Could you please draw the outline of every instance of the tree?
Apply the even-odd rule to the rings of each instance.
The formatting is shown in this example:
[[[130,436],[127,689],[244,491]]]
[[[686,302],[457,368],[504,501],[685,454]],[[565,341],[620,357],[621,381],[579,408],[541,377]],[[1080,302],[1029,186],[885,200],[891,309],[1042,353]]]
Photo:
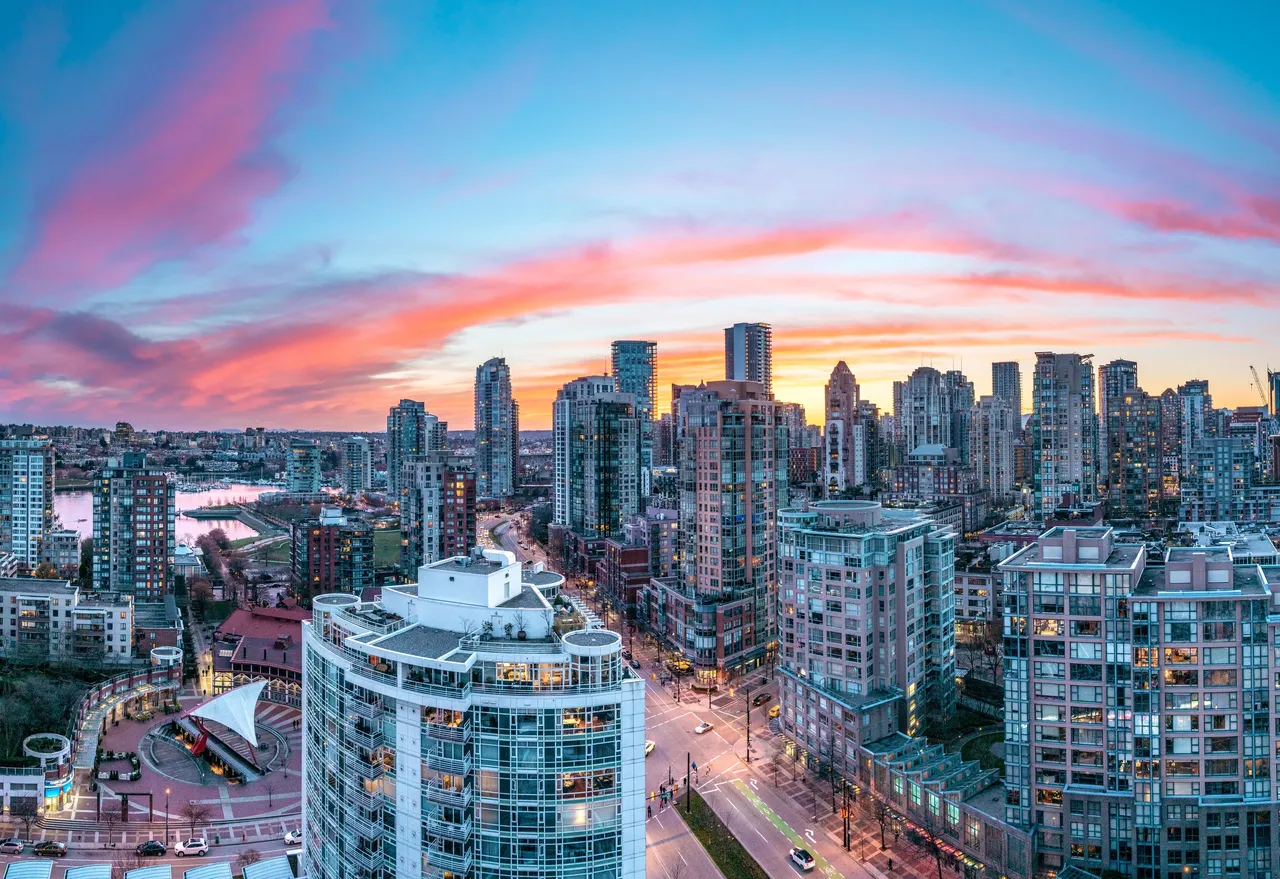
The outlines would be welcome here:
[[[924,854],[934,858],[937,870],[938,879],[944,879],[943,870],[943,857],[951,857],[943,849],[944,842],[941,836],[939,822],[931,813],[926,810],[913,817],[916,829],[908,831],[908,842]],[[945,809],[945,803],[940,806]]]
[[[239,873],[243,873],[245,867],[258,862],[261,860],[261,854],[256,848],[250,848],[238,854],[234,862],[235,868],[234,872]]]
[[[222,528],[215,528],[207,532],[207,537],[221,550],[227,550],[230,546],[230,541],[225,532]]]
[[[24,830],[24,838],[30,839],[31,835],[31,827],[38,817],[39,812],[37,799],[33,797],[24,797],[11,800],[10,811],[12,818],[22,823]]]
[[[111,864],[111,879],[124,879],[127,873],[148,865],[146,861],[137,855],[133,849],[127,847],[116,852]]]
[[[84,589],[89,589],[92,584],[92,554],[93,544],[92,539],[86,538],[80,542],[80,560],[78,573],[80,586]]]
[[[198,617],[203,618],[213,597],[212,588],[209,582],[202,578],[195,578],[192,582],[189,592],[189,598],[192,610]]]
[[[264,780],[263,784],[263,788],[267,794],[268,798],[268,809],[273,808],[273,796],[277,789],[276,781],[271,776],[267,776]]]
[[[885,834],[886,828],[892,817],[892,811],[883,801],[878,798],[873,798],[871,802],[871,809],[873,817],[879,825],[880,835],[880,848],[882,851],[886,849]]]
[[[56,567],[47,560],[38,564],[33,573],[33,576],[38,579],[55,579],[58,573]]]
[[[120,821],[121,815],[119,811],[121,801],[104,799],[102,812],[99,821],[106,833],[105,847],[111,847],[114,841],[114,832],[117,825]]]
[[[210,809],[204,804],[190,799],[187,804],[182,807],[179,813],[184,821],[189,825],[191,835],[196,836],[196,826],[208,821],[210,817]]]

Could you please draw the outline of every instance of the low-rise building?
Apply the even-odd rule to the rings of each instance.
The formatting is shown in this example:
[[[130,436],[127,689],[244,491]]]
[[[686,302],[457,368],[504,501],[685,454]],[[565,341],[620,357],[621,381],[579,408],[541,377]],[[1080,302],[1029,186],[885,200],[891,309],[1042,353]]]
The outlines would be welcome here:
[[[133,638],[136,656],[143,657],[150,656],[150,651],[157,647],[169,647],[182,648],[185,628],[182,615],[173,596],[168,594],[161,602],[137,602],[134,606]]]
[[[0,580],[0,657],[91,664],[128,663],[132,656],[133,601],[131,596],[107,593],[82,594],[79,588],[68,581],[15,577]]]
[[[267,681],[263,697],[273,702],[301,707],[302,668],[301,623],[312,615],[307,611],[296,607],[254,608],[238,608],[216,630],[213,646],[213,694],[218,695],[249,683]]]

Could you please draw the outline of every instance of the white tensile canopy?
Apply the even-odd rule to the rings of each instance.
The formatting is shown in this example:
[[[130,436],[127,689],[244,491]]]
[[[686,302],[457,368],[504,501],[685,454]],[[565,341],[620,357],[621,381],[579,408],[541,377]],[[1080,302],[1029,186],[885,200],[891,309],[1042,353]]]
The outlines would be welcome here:
[[[188,712],[186,716],[195,716],[222,724],[245,739],[254,748],[259,747],[254,718],[256,705],[263,690],[267,685],[267,681],[258,681],[237,688],[213,698]]]

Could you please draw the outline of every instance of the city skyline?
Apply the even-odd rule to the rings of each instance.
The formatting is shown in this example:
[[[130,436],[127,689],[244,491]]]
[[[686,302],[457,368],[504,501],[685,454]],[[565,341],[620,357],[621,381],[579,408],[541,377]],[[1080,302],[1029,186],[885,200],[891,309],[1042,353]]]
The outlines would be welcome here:
[[[507,358],[527,429],[549,429],[554,392],[570,379],[605,371],[614,337],[658,341],[658,387],[722,377],[722,328],[738,320],[772,324],[776,397],[821,412],[824,381],[837,360],[847,360],[867,398],[887,408],[893,383],[921,364],[962,368],[985,394],[988,362],[1016,359],[1028,370],[1038,349],[1140,361],[1148,393],[1207,378],[1219,406],[1253,405],[1247,367],[1263,369],[1277,325],[1276,64],[1267,39],[1280,12],[1263,4],[1210,25],[1175,8],[1145,10],[1141,22],[1096,4],[1021,9],[1005,4],[934,4],[928,30],[908,10],[823,5],[805,14],[707,4],[695,10],[524,7],[519,13],[470,7],[362,6],[299,0],[237,7],[97,4],[72,11],[13,4],[0,13],[0,54],[6,61],[0,184],[15,195],[0,211],[0,300],[10,321],[0,365],[0,420],[50,424],[115,422],[179,429],[261,424],[299,429],[373,430],[397,398],[421,399],[450,423],[467,424],[474,366],[496,355]]]

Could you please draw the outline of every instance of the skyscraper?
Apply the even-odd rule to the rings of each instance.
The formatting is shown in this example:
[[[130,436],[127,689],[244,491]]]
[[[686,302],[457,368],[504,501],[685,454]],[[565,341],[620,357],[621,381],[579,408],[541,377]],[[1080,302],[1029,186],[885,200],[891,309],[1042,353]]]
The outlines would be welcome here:
[[[508,498],[513,494],[517,477],[518,457],[518,408],[512,396],[510,370],[504,358],[492,358],[477,368],[475,390],[475,464],[478,496],[484,498]]]
[[[973,384],[961,372],[952,370],[944,374],[933,368],[922,366],[913,371],[906,381],[894,383],[895,426],[901,461],[920,445],[937,445],[958,450],[963,458],[968,446],[968,415],[974,400]]]
[[[649,480],[654,463],[654,431],[656,391],[656,342],[650,341],[621,340],[612,342],[611,357],[612,372],[617,384],[617,392],[630,395],[634,398],[636,414],[641,420],[642,457],[641,464],[641,496],[648,496],[650,491]]]
[[[598,627],[556,633],[551,607],[511,554],[492,551],[439,561],[423,568],[416,583],[383,590],[380,602],[362,602],[351,594],[322,595],[314,599],[312,620],[303,624],[303,772],[304,872],[313,879],[542,876],[638,879],[645,874],[644,681],[622,661],[622,636]],[[537,677],[522,679],[522,669],[535,669]]]
[[[1013,413],[1017,430],[1021,432],[1023,411],[1021,379],[1019,362],[1014,361],[992,363],[992,396],[1004,401],[1006,405]]]
[[[401,573],[409,581],[416,580],[420,566],[451,557],[470,554],[477,540],[476,472],[462,457],[438,450],[406,457],[400,471]]]
[[[827,495],[833,496],[863,484],[867,479],[866,445],[863,425],[858,417],[859,387],[855,377],[842,359],[834,368],[826,387],[825,399],[824,464]]]
[[[559,391],[553,406],[554,482],[554,521],[581,537],[604,538],[621,536],[624,522],[641,511],[641,419],[635,413],[634,396],[617,392],[616,378],[612,376],[587,376],[568,383]]]
[[[55,461],[52,443],[48,437],[36,434],[27,427],[0,441],[0,555],[11,552],[22,568],[33,569],[41,562],[45,542],[53,527],[53,510],[55,471]]]
[[[99,475],[93,497],[93,586],[96,591],[133,594],[140,600],[159,600],[171,591],[171,568],[175,553],[176,486],[164,468],[148,466],[144,452],[126,452],[121,457],[109,459]]]
[[[1112,401],[1120,398],[1138,388],[1137,369],[1136,362],[1125,360],[1115,360],[1098,368],[1098,384],[1099,394],[1097,410],[1099,418],[1097,438],[1099,483],[1105,485],[1110,464],[1107,415]]]
[[[990,493],[993,505],[1007,504],[1014,499],[1015,489],[1014,443],[1020,432],[1013,412],[1006,399],[992,395],[982,397],[973,409],[969,424],[971,462],[977,476],[978,485]]]
[[[766,395],[772,395],[772,346],[770,325],[762,323],[739,323],[725,329],[725,379],[735,381],[750,381],[762,383]]]
[[[353,436],[345,440],[343,446],[343,489],[346,494],[353,496],[370,489],[372,484],[372,462],[369,442],[365,437]]]
[[[1189,473],[1192,461],[1201,443],[1215,435],[1216,431],[1212,416],[1213,404],[1209,389],[1208,381],[1193,379],[1179,386],[1176,392],[1179,405],[1178,413],[1179,455],[1181,473],[1184,477]]]
[[[291,493],[307,494],[320,492],[320,449],[315,441],[298,438],[290,439],[286,462],[286,490]]]
[[[390,409],[387,421],[387,463],[388,491],[392,497],[398,496],[400,487],[398,482],[401,465],[408,456],[424,454],[429,451],[447,448],[447,424],[425,410],[425,403],[402,398],[398,404]]]
[[[1158,513],[1163,491],[1163,474],[1161,465],[1160,420],[1160,400],[1149,395],[1139,387],[1119,394],[1107,396],[1107,409],[1099,421],[1106,423],[1107,448],[1105,455],[1108,461],[1105,479],[1108,515],[1115,517],[1148,517]]]
[[[722,673],[759,667],[775,637],[777,511],[787,496],[788,450],[786,428],[779,416],[778,407],[758,382],[712,382],[681,393],[679,402],[680,434],[680,552],[683,567],[679,579],[658,582],[662,593],[654,598],[666,610],[663,635],[672,647],[687,654],[700,681],[717,682]]]
[[[322,507],[317,519],[294,522],[292,528],[292,565],[295,582],[312,595],[336,591],[350,592],[358,595],[375,585],[374,544],[374,529],[369,521],[360,517],[346,517],[339,508]]]
[[[1071,492],[1084,501],[1096,498],[1097,417],[1095,404],[1093,368],[1090,355],[1037,352],[1033,394],[1032,434],[1034,503],[1032,514],[1043,517],[1052,511],[1066,492]]]

